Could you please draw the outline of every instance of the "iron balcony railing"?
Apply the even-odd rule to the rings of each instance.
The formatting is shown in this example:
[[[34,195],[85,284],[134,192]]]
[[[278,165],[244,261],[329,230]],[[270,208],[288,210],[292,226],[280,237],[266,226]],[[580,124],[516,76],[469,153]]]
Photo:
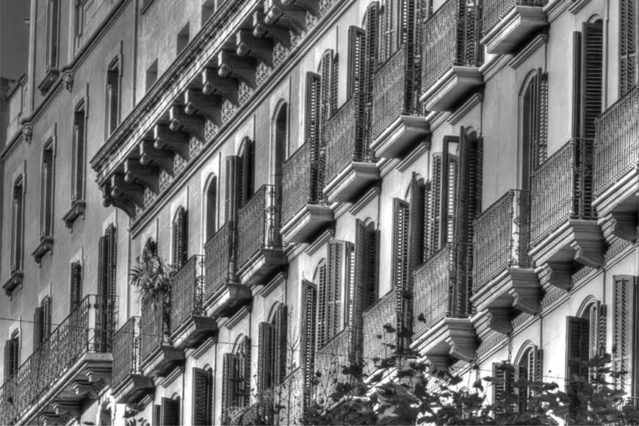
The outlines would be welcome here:
[[[414,112],[413,99],[415,67],[408,53],[409,45],[404,45],[376,71],[373,82],[373,89],[371,135],[370,139],[374,140],[402,115],[409,115]]]
[[[231,270],[233,228],[234,228],[233,222],[228,221],[216,232],[205,245],[205,298],[207,299],[214,295],[228,280],[232,271]]]
[[[365,361],[371,361],[375,363],[379,360],[384,360],[392,356],[398,346],[398,334],[399,330],[396,330],[398,321],[397,302],[397,292],[391,291],[379,300],[371,307],[363,313],[363,353]]]
[[[112,322],[114,318],[112,309],[108,309],[104,299],[95,295],[88,295],[82,301],[79,306],[52,331],[44,342],[40,344],[29,358],[21,364],[16,373],[6,381],[0,390],[0,424],[13,424],[29,410],[37,405],[39,399],[52,389],[55,385],[84,354],[91,353],[106,353],[111,351],[112,336],[111,332],[113,328]],[[108,318],[104,312],[111,314]]]
[[[315,390],[318,395],[331,395],[335,389],[338,382],[348,382],[349,376],[342,374],[343,366],[349,366],[357,360],[353,341],[354,334],[351,327],[346,327],[322,347],[316,351],[315,362],[315,371],[321,374],[315,386]]]
[[[474,227],[474,247],[473,291],[477,292],[506,269],[510,267],[528,267],[529,231],[529,218],[528,197],[527,193],[519,190],[509,190],[506,194],[488,208],[476,219]]]
[[[262,249],[274,249],[281,248],[280,221],[280,186],[274,185],[263,185],[243,207],[238,211],[237,220],[237,256],[238,268],[240,268],[257,253]]]
[[[479,30],[481,11],[478,0],[448,0],[427,20],[423,27],[423,35],[422,39],[424,44],[422,63],[422,91],[426,91],[453,66],[477,66],[481,64],[482,58],[482,51],[479,45]]]
[[[133,374],[139,373],[140,349],[140,337],[139,333],[140,317],[131,317],[123,325],[120,329],[116,331],[113,337],[113,362],[111,386],[115,391],[129,377]]]
[[[203,306],[204,292],[204,258],[200,255],[193,255],[187,262],[171,279],[171,320],[170,322],[173,333],[177,330],[194,315],[202,315],[204,312]]]
[[[283,165],[282,171],[283,175],[282,184],[282,226],[288,222],[308,204],[317,204],[323,201],[323,197],[322,193],[323,187],[323,173],[324,167],[323,154],[318,149],[314,149],[311,143],[307,142],[288,158]]]
[[[146,364],[159,350],[168,339],[170,332],[170,314],[169,309],[170,303],[161,300],[159,301],[144,301],[142,304],[142,313],[140,323],[141,336],[140,355],[141,365]]]
[[[551,234],[570,219],[596,219],[592,205],[592,183],[593,141],[586,139],[571,139],[536,169],[531,176],[531,244],[535,245]]]
[[[482,34],[485,35],[492,29],[512,10],[517,6],[529,6],[544,7],[548,2],[548,0],[483,0],[482,22]]]
[[[416,269],[413,273],[413,331],[415,336],[420,335],[432,327],[445,317],[452,316],[459,316],[463,314],[455,304],[455,264],[454,259],[456,251],[454,245],[449,244]]]
[[[363,115],[361,111],[361,102],[359,96],[353,96],[327,121],[325,130],[326,152],[326,182],[330,182],[334,178],[342,171],[353,161],[360,161],[365,160],[367,150],[364,144],[362,121]]]
[[[595,156],[594,190],[595,196],[599,196],[627,174],[636,169],[639,162],[639,86],[636,86],[626,94],[603,113],[596,121]]]

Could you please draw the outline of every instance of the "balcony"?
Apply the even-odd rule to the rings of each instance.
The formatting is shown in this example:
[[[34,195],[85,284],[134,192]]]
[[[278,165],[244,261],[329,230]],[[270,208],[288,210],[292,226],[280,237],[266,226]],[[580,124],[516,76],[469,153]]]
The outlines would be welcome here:
[[[549,283],[566,290],[572,286],[571,276],[580,266],[599,267],[603,264],[603,239],[592,204],[592,173],[593,141],[585,139],[571,139],[534,171],[531,177],[531,260],[538,266],[547,265],[551,272]]]
[[[373,91],[374,95],[372,110],[371,149],[375,158],[397,158],[406,153],[429,133],[429,125],[425,118],[416,113],[416,108],[413,104],[414,82],[415,67],[409,54],[407,45],[403,45],[375,74],[373,84]]]
[[[537,276],[528,259],[529,235],[529,210],[527,193],[517,190],[510,190],[496,202],[485,210],[475,221],[474,232],[473,305],[478,312],[488,311],[490,316],[489,326],[498,332],[507,333],[511,332],[511,319],[520,313],[536,314],[539,310],[541,289]]]
[[[363,121],[359,97],[353,96],[330,118],[326,125],[325,135],[326,145],[326,184],[324,191],[329,203],[351,201],[379,179],[379,171],[375,163],[373,162],[365,142],[362,125]]]
[[[140,344],[141,369],[144,376],[155,377],[167,375],[172,369],[184,362],[184,354],[183,350],[173,347],[170,340],[170,312],[162,306],[164,302],[160,301],[155,303],[151,301],[146,301],[142,303],[142,312],[140,324],[141,335]]]
[[[154,387],[153,380],[149,377],[142,375],[139,368],[140,360],[140,317],[132,317],[114,334],[113,341],[113,366],[111,380],[112,393],[117,403],[134,404],[138,402],[149,393],[153,391]]]
[[[282,240],[280,233],[281,213],[281,190],[279,186],[271,185],[263,185],[238,212],[237,219],[237,254],[238,276],[241,283],[248,286],[262,283],[287,264],[287,259],[283,251]]]
[[[428,111],[445,111],[453,109],[469,92],[483,84],[483,78],[478,68],[482,61],[482,53],[479,43],[480,8],[477,1],[457,0],[447,0],[427,21],[424,26],[423,39],[424,40],[422,74],[422,93],[420,100]]]
[[[188,261],[172,278],[171,291],[171,340],[174,346],[181,349],[196,347],[205,340],[217,334],[217,324],[215,319],[205,315],[203,300],[204,296],[204,257],[194,255]]]
[[[608,218],[612,223],[612,233],[623,240],[636,241],[637,237],[638,215],[638,209],[637,187],[639,187],[639,132],[639,87],[635,87],[604,112],[596,121],[594,188],[594,199],[593,204],[601,218]]]
[[[429,359],[432,365],[440,369],[446,369],[453,360],[471,361],[475,357],[476,334],[468,316],[466,293],[455,279],[456,272],[454,269],[456,265],[457,246],[449,244],[437,253],[413,272],[413,342],[411,347]]]
[[[310,143],[305,143],[287,159],[283,166],[282,221],[281,235],[287,243],[301,243],[307,241],[326,226],[333,222],[333,213],[329,206],[324,204],[322,195],[323,183],[323,162],[319,159],[320,153],[313,153]]]
[[[488,53],[493,54],[505,54],[513,52],[521,43],[525,41],[538,30],[547,25],[546,15],[542,8],[548,3],[548,0],[483,0],[483,15],[482,38],[481,43],[485,45]]]
[[[337,382],[347,383],[351,377],[342,373],[343,366],[348,366],[356,361],[356,356],[353,341],[353,328],[347,327],[337,334],[327,343],[322,347],[317,350],[315,358],[315,371],[321,373],[321,376],[317,377],[318,381],[316,388],[326,395],[330,395],[335,389]]]
[[[251,299],[251,293],[249,287],[238,283],[235,277],[233,244],[234,234],[234,222],[226,222],[205,245],[205,305],[206,315],[210,317],[223,316],[230,316]]]
[[[386,331],[387,325],[395,329],[397,326],[397,295],[395,291],[391,291],[379,300],[372,306],[363,313],[363,349],[364,361],[367,362],[374,372],[376,364],[394,355],[398,347],[399,343],[398,334],[399,330],[392,332]]]
[[[82,408],[91,401],[95,401],[111,376],[112,362],[111,347],[113,312],[112,307],[105,304],[98,296],[88,295],[75,310],[54,329],[48,337],[18,369],[15,375],[7,380],[0,390],[0,423],[5,424],[21,423],[30,424],[40,416],[46,417],[52,415],[62,419],[79,416]]]

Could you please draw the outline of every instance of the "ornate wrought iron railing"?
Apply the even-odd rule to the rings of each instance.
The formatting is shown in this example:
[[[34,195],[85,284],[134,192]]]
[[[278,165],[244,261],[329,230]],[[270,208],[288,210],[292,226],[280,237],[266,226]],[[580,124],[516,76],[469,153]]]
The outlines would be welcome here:
[[[372,118],[371,129],[371,140],[375,139],[389,127],[401,115],[408,115],[413,113],[413,104],[414,76],[415,68],[409,57],[407,50],[408,46],[404,45],[380,67],[375,74],[373,84]]]
[[[330,340],[330,341],[316,351],[315,362],[315,370],[321,374],[318,378],[314,391],[317,396],[323,396],[332,394],[335,389],[336,382],[348,382],[350,376],[342,374],[342,367],[347,366],[356,360],[353,344],[353,330],[349,327],[347,327]]]
[[[479,45],[480,8],[477,0],[448,0],[428,19],[423,28],[423,41],[424,45],[422,63],[422,91],[426,91],[453,66],[479,66],[482,60],[482,51]]]
[[[307,142],[300,147],[297,151],[286,160],[283,166],[282,193],[282,226],[290,220],[308,204],[319,204],[322,200],[323,181],[322,177],[324,166],[322,161],[320,161],[320,152],[314,152],[311,143]]]
[[[229,422],[231,426],[268,425],[274,425],[274,416],[275,412],[272,398],[269,398],[269,401],[265,402],[257,402],[246,408],[239,408],[236,412],[229,416]]]
[[[595,158],[594,191],[596,197],[600,195],[625,175],[636,168],[639,163],[639,86],[636,86],[606,110],[596,121]]]
[[[261,249],[272,249],[281,247],[280,223],[280,187],[275,185],[263,185],[243,207],[238,211],[237,226],[237,260],[239,269]]]
[[[113,321],[113,317],[105,318],[103,311],[105,307],[101,297],[94,295],[87,295],[77,308],[55,328],[26,361],[21,364],[15,375],[6,380],[0,391],[3,397],[0,401],[0,419],[3,424],[11,424],[18,420],[29,409],[37,404],[38,399],[51,390],[54,386],[84,354],[109,352],[111,349],[112,335],[105,336],[112,330],[112,324],[106,324],[104,320]]]
[[[397,295],[395,291],[391,291],[379,300],[371,307],[363,313],[363,355],[366,362],[376,363],[379,360],[383,360],[392,356],[398,345],[398,336],[399,330],[395,330],[397,323]]]
[[[509,190],[506,194],[489,207],[476,219],[474,227],[474,249],[473,290],[476,292],[509,267],[528,267],[529,229],[529,219],[528,194],[519,190]]]
[[[162,345],[164,340],[164,336],[170,334],[170,328],[168,323],[170,312],[168,312],[162,301],[155,302],[149,301],[142,302],[142,313],[140,323],[141,342],[140,347],[140,355],[141,365],[143,365],[159,350]]]
[[[517,6],[531,6],[544,7],[548,2],[548,0],[483,0],[482,21],[482,34],[485,35],[495,26],[512,10]]]
[[[332,116],[326,124],[325,136],[326,144],[326,182],[330,182],[334,178],[352,161],[359,161],[365,159],[365,149],[363,141],[363,129],[361,123],[360,100],[358,96],[353,96]]]
[[[416,336],[421,334],[432,327],[446,316],[458,316],[454,304],[454,257],[455,251],[452,245],[447,245],[413,272],[413,331]]]
[[[229,221],[222,226],[211,238],[205,245],[205,299],[216,293],[229,279],[232,251],[233,223]]]
[[[592,181],[593,141],[586,139],[571,139],[534,171],[531,177],[531,244],[535,245],[548,236],[571,218],[584,219],[592,219],[596,218],[592,205]]]
[[[139,370],[140,343],[139,328],[140,317],[131,317],[123,325],[120,329],[116,331],[113,337],[113,347],[112,351],[113,357],[113,363],[111,385],[113,389],[117,389],[119,385],[125,381],[131,374],[136,374]]]
[[[188,261],[171,279],[171,321],[172,331],[176,330],[180,327],[190,318],[194,315],[199,315],[203,314],[204,283],[204,257],[200,255],[193,255]]]

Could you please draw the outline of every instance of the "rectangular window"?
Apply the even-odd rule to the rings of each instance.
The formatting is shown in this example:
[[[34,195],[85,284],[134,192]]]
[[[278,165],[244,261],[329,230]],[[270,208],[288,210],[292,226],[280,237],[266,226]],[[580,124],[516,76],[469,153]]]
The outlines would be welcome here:
[[[84,6],[85,0],[75,0],[74,16],[75,20],[74,24],[75,32],[76,37],[80,36],[83,32],[84,18]]]
[[[46,145],[43,152],[42,162],[41,179],[41,238],[53,236],[53,215],[54,193],[54,161],[53,142],[51,139]]]
[[[189,24],[187,23],[180,31],[177,36],[177,54],[179,54],[188,44],[190,40],[189,31]]]
[[[110,225],[103,236],[99,240],[98,279],[98,296],[100,307],[100,318],[101,324],[105,324],[98,339],[98,343],[103,350],[107,350],[110,341],[109,337],[114,333],[114,318],[116,303],[116,284],[117,250],[117,230],[114,225]]]
[[[60,8],[60,0],[49,0],[47,7],[47,64],[46,62],[47,70],[56,68],[58,64],[59,54],[59,30]]]
[[[107,72],[106,91],[106,114],[107,136],[113,133],[119,124],[120,100],[120,68],[119,61],[115,60],[108,68]]]
[[[17,374],[19,366],[20,345],[18,332],[13,332],[11,338],[5,342],[4,363],[4,380],[5,382]]]
[[[76,109],[74,114],[73,133],[72,184],[72,202],[84,199],[85,179],[86,132],[86,113],[84,103],[81,103]]]
[[[24,234],[24,184],[22,176],[15,181],[13,188],[12,221],[11,246],[11,268],[12,272],[21,271],[23,266]]]
[[[74,311],[81,304],[82,296],[82,266],[81,262],[77,261],[71,264],[71,271],[70,294],[70,311]]]
[[[154,85],[157,80],[158,73],[158,69],[157,60],[155,60],[149,67],[146,72],[145,90],[148,92],[153,85]]]
[[[214,0],[205,0],[202,6],[201,17],[201,22],[202,26],[206,23],[213,14],[215,10],[214,4]]]
[[[212,408],[213,398],[212,400],[213,378],[210,368],[206,370],[194,367],[192,370],[193,381],[192,392],[193,397],[192,418],[192,424],[197,425],[212,425]]]
[[[46,341],[51,331],[51,297],[47,296],[42,301],[40,306],[35,310],[34,317],[34,350],[39,347],[42,343]]]

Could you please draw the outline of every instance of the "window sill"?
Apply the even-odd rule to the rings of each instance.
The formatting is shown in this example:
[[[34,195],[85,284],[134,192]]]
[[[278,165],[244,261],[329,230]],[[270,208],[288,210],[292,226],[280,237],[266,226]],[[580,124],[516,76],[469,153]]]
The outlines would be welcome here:
[[[45,95],[55,82],[60,74],[58,69],[53,67],[48,69],[42,81],[37,86],[42,95]]]
[[[23,280],[24,275],[22,270],[16,270],[12,272],[12,273],[9,279],[3,286],[5,292],[10,298],[12,295],[14,290],[20,286],[22,286]]]
[[[68,229],[72,229],[74,223],[79,216],[85,217],[86,202],[81,199],[73,201],[70,210],[63,216],[63,220]]]
[[[32,255],[37,263],[39,264],[43,256],[48,252],[52,252],[54,240],[52,236],[42,236],[40,243],[33,252]]]

